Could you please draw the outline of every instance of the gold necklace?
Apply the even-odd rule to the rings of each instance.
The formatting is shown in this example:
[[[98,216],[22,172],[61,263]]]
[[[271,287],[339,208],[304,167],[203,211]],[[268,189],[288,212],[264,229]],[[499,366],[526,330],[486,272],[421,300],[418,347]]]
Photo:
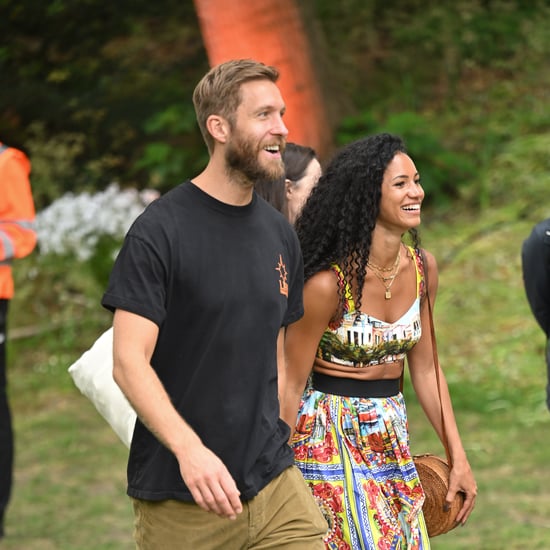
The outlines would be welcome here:
[[[370,266],[375,276],[380,280],[383,285],[385,289],[385,299],[388,300],[392,297],[391,291],[391,287],[397,276],[399,272],[400,262],[400,253],[399,251],[395,262],[391,269],[393,271],[395,268],[395,272],[391,275],[387,276],[382,275],[381,271],[388,271],[388,269],[379,268],[375,267],[371,264]]]
[[[393,264],[391,267],[387,268],[385,267],[381,267],[373,263],[369,260],[367,260],[367,266],[373,268],[371,269],[377,270],[381,272],[391,272],[395,270],[400,259],[400,249]]]

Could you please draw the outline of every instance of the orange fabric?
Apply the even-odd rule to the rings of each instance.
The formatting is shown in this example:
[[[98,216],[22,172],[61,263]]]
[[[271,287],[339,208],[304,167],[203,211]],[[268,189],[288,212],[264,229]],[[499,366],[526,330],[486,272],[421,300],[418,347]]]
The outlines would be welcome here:
[[[29,177],[31,168],[29,158],[22,152],[13,148],[9,148],[0,153],[0,299],[12,299],[14,292],[14,286],[11,268],[11,260],[24,257],[32,251],[36,244],[36,234],[32,225],[35,218],[35,210]]]
[[[233,59],[250,58],[276,67],[280,73],[278,84],[287,108],[284,121],[289,131],[288,141],[313,147],[321,158],[331,148],[329,124],[322,93],[313,68],[313,63],[307,35],[295,0],[280,0],[276,3],[269,0],[240,0],[232,2],[229,10],[227,0],[195,0],[195,6],[205,46],[211,66]]]

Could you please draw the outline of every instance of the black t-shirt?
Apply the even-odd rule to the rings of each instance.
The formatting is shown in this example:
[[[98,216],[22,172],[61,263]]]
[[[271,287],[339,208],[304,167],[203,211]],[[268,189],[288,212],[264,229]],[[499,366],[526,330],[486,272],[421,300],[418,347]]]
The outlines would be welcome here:
[[[532,311],[538,323],[550,339],[550,217],[536,224],[528,238],[522,244],[522,267],[525,290]]]
[[[200,436],[204,444],[222,460],[234,478],[244,501],[252,498],[272,479],[293,462],[293,454],[287,443],[289,428],[279,417],[276,341],[280,329],[302,317],[303,264],[296,233],[284,218],[255,193],[249,205],[237,207],[220,202],[187,181],[152,203],[131,227],[116,261],[102,304],[112,310],[119,308],[147,318],[159,325],[159,335],[151,363],[180,414]],[[190,501],[192,497],[181,477],[176,457],[156,439],[138,419],[133,437],[128,464],[128,495],[149,500],[176,499]]]

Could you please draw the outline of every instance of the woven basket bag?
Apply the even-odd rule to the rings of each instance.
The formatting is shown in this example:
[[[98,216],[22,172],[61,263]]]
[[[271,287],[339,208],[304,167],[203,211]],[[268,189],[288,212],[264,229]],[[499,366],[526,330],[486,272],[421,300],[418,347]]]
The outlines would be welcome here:
[[[450,507],[446,509],[445,498],[447,494],[450,468],[445,460],[433,453],[414,456],[414,461],[425,495],[425,501],[423,507],[423,512],[428,532],[430,538],[446,533],[456,527],[456,517],[464,502],[464,495],[460,491],[456,496]]]

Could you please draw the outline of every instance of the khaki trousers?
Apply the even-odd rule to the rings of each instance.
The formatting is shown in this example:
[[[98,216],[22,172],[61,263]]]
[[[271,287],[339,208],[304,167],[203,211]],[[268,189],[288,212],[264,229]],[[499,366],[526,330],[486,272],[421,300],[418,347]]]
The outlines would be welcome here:
[[[243,503],[243,510],[236,520],[228,520],[203,510],[193,503],[170,500],[156,502],[133,499],[135,516],[135,535],[136,547],[140,550],[240,550],[250,549],[259,550],[275,549],[280,550],[324,550],[323,538],[327,531],[327,523],[298,469],[293,465],[284,471],[251,500]]]

